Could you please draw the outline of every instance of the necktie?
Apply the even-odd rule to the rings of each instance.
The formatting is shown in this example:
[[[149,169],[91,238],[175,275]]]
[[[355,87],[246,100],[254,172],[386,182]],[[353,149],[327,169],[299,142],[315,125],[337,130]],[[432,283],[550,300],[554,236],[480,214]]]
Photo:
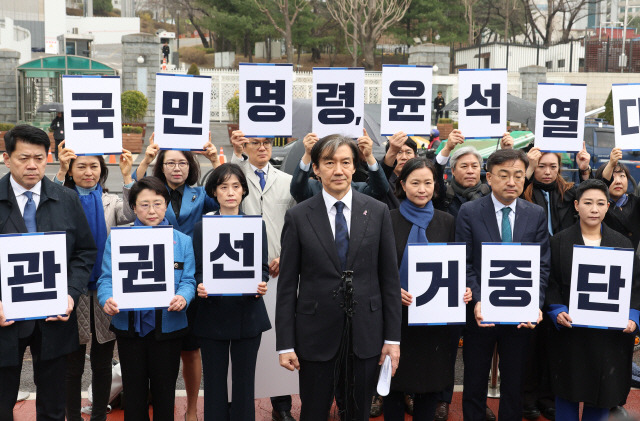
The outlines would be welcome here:
[[[33,199],[33,194],[30,190],[23,193],[28,199],[26,204],[24,208],[23,217],[28,232],[37,232],[36,221],[36,207],[35,203]]]
[[[259,170],[255,170],[255,174],[259,177],[259,183],[262,191],[263,189],[264,191],[265,184],[266,186],[265,174],[263,170],[257,169]]]
[[[334,204],[337,212],[335,218],[335,243],[342,270],[346,270],[346,264],[349,241],[348,229],[346,219],[343,213],[343,211],[345,204],[339,201]]]
[[[504,207],[502,210],[502,243],[508,243],[512,242],[512,235],[511,224],[509,219],[509,215],[511,211],[511,207]]]
[[[553,235],[552,221],[551,217],[550,202],[550,196],[548,191],[542,190],[543,195],[544,195],[547,206],[548,227],[548,231],[550,235]]]
[[[177,190],[171,190],[170,195],[172,209],[173,209],[176,219],[176,220],[180,217],[181,199],[182,199],[179,191]]]

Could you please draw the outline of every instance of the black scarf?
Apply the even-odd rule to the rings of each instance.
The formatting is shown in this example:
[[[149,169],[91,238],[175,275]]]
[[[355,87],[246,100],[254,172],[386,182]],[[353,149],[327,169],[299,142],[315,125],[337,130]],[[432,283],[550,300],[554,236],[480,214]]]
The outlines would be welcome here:
[[[472,201],[482,197],[489,193],[490,189],[488,185],[479,182],[474,186],[467,188],[465,188],[458,183],[453,179],[449,186],[452,191],[447,194],[453,193],[462,197],[468,201]],[[450,195],[453,196],[453,194]]]

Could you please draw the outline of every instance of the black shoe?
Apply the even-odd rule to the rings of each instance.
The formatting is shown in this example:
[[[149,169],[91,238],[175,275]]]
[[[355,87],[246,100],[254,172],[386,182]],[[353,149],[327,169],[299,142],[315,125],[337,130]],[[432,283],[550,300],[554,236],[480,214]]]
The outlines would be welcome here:
[[[555,421],[555,407],[539,407],[541,413],[543,417],[550,421]]]
[[[434,421],[446,421],[448,420],[449,412],[449,406],[450,404],[446,402],[438,402],[436,409]]]
[[[272,421],[297,421],[292,416],[290,411],[280,411],[272,410]]]
[[[615,420],[625,420],[630,419],[629,416],[628,412],[626,410],[623,406],[616,406],[618,407],[611,408],[610,411],[610,417],[611,417]]]
[[[383,412],[383,398],[377,395],[372,398],[372,403],[370,411],[370,418],[375,418],[380,416]]]
[[[523,408],[523,417],[528,420],[535,420],[539,418],[541,414],[540,410],[534,405],[525,405]]]
[[[496,421],[496,417],[492,410],[487,406],[486,409],[486,421]]]

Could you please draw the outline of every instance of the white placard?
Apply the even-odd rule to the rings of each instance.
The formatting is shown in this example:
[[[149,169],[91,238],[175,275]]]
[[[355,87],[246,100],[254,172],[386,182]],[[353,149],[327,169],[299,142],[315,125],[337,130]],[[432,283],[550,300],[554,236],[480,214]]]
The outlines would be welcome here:
[[[466,244],[409,244],[408,249],[408,291],[414,298],[408,309],[408,325],[415,325],[464,324],[466,320],[466,307],[463,301],[463,297],[466,287]]]
[[[313,68],[312,130],[320,138],[333,134],[338,134],[357,139],[363,135],[364,119],[364,68]]]
[[[382,81],[381,128],[381,136],[391,136],[401,130],[411,136],[430,136],[432,77],[432,66],[406,65],[383,65],[382,72]]]
[[[539,316],[540,278],[540,244],[508,243],[482,243],[481,287],[481,312],[485,323],[508,324],[516,324],[526,322],[536,323]]]
[[[569,313],[574,326],[625,329],[628,323],[633,275],[634,251],[630,249],[623,249],[581,246],[575,245],[573,251]]]
[[[121,311],[168,308],[170,302],[175,295],[173,233],[173,226],[135,226],[131,227],[112,227],[111,234],[112,283],[113,298]]]
[[[239,128],[246,137],[292,137],[292,92],[293,64],[252,63],[239,63],[239,105],[240,109],[239,122]]]
[[[155,143],[159,145],[161,149],[188,150],[196,150],[201,151],[209,139],[210,112],[211,102],[211,76],[156,73],[155,121]]]
[[[567,84],[539,83],[537,93],[535,144],[542,152],[578,152],[582,150],[584,138],[584,126],[587,86],[583,84]]]
[[[458,109],[459,129],[466,138],[501,138],[506,131],[507,123],[507,69],[459,69],[459,88]]]
[[[258,285],[262,280],[262,252],[263,248],[262,229],[262,220],[260,216],[231,216],[213,215],[211,216],[203,216],[203,232],[208,233],[203,238],[203,283],[208,295],[256,295]]]
[[[0,289],[2,293],[0,297],[5,317],[9,320],[16,320],[39,319],[65,314],[68,306],[66,232],[49,232],[47,233],[12,234],[0,235]]]
[[[76,155],[95,155],[122,154],[122,138],[120,76],[86,76],[64,75],[62,79],[63,91],[63,104],[65,123],[64,135],[66,148],[72,149]]]
[[[624,150],[640,150],[640,84],[636,83],[629,84],[612,84],[612,97],[614,118],[615,146]]]

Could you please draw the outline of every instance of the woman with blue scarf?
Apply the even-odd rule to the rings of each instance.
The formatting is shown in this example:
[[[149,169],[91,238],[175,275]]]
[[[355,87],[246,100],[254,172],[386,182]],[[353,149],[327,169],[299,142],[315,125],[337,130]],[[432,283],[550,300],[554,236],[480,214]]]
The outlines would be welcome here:
[[[98,250],[97,257],[88,284],[88,293],[81,296],[76,308],[78,319],[80,346],[76,351],[68,355],[66,377],[66,418],[70,421],[82,421],[81,408],[81,383],[84,370],[87,344],[91,343],[90,355],[92,374],[92,404],[91,421],[102,421],[106,420],[110,394],[112,374],[112,363],[115,335],[109,331],[110,317],[104,313],[97,300],[97,281],[100,276],[104,247],[112,226],[132,223],[136,216],[127,204],[129,189],[132,185],[131,173],[133,160],[131,152],[123,150],[120,159],[120,170],[124,181],[123,193],[124,201],[115,194],[109,194],[104,187],[108,174],[108,169],[102,156],[76,156],[72,150],[64,147],[64,140],[59,147],[60,170],[52,181],[77,191]]]
[[[195,261],[191,238],[173,228],[174,254],[174,273],[175,295],[167,305],[167,309],[157,310],[120,311],[117,304],[113,298],[111,246],[110,236],[106,243],[102,265],[102,273],[98,282],[98,299],[105,312],[112,316],[111,329],[115,332],[122,371],[123,388],[126,392],[125,421],[149,421],[148,394],[150,388],[152,399],[154,421],[173,421],[176,379],[179,371],[182,340],[187,331],[187,320],[186,309],[195,296]],[[168,191],[162,181],[154,177],[145,177],[137,182],[130,190],[129,203],[136,216],[135,225],[140,226],[170,225],[165,216],[170,199]]]
[[[414,298],[408,291],[408,244],[433,242],[442,243],[455,242],[455,225],[453,216],[434,208],[432,200],[437,189],[435,178],[436,170],[433,163],[423,158],[413,158],[406,162],[397,181],[396,193],[401,202],[399,209],[390,211],[400,268],[401,290],[403,309],[403,319],[401,335],[402,355],[396,374],[392,379],[390,394],[384,398],[384,421],[405,420],[404,393],[415,394],[413,414],[414,421],[433,421],[439,396],[453,378],[451,356],[457,349],[451,340],[450,326],[408,326],[408,307]],[[463,297],[466,304],[471,298],[471,290],[467,288]]]

